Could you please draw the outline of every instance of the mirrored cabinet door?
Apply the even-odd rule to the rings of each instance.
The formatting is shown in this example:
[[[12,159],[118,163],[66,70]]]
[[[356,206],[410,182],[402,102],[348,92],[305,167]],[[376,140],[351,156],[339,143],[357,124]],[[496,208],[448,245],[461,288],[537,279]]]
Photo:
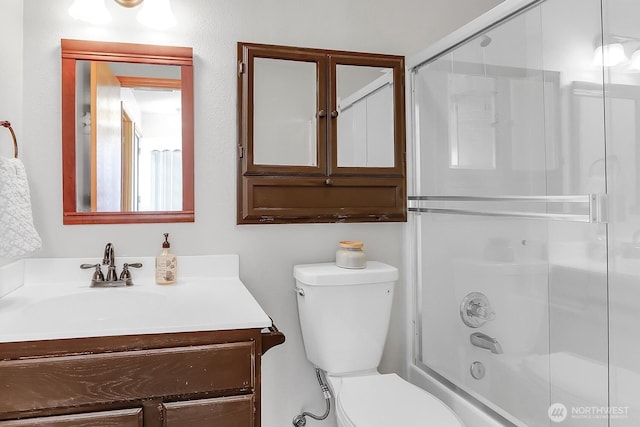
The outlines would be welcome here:
[[[239,70],[243,89],[239,95],[241,102],[241,154],[244,158],[243,171],[249,174],[278,173],[323,175],[326,169],[326,64],[325,58],[313,53],[267,45],[241,45],[239,49]]]
[[[254,86],[253,121],[253,163],[257,165],[296,166],[318,167],[318,154],[317,115],[318,95],[316,89],[316,81],[318,80],[316,63],[311,62],[269,58],[255,58],[253,81]]]
[[[381,174],[402,175],[404,156],[404,133],[403,76],[404,62],[401,58],[371,54],[363,55],[331,54],[330,59],[330,80],[331,108],[329,126],[331,138],[331,152],[335,153],[331,158],[331,174]]]
[[[337,167],[393,167],[395,160],[394,150],[393,119],[394,114],[393,101],[393,75],[391,69],[379,67],[366,67],[346,65],[338,65],[336,70],[337,108],[339,115],[337,119]],[[351,77],[355,80],[352,86]]]

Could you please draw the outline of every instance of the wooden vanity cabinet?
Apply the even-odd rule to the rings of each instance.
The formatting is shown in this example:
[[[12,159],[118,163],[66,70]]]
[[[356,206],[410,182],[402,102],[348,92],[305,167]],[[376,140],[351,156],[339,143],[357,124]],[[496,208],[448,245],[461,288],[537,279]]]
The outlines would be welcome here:
[[[269,348],[284,342],[284,335],[277,330],[263,333],[258,329],[67,339],[60,340],[0,343],[0,427],[36,426],[69,427],[138,426],[142,427],[183,426],[260,427],[260,391],[261,357]]]

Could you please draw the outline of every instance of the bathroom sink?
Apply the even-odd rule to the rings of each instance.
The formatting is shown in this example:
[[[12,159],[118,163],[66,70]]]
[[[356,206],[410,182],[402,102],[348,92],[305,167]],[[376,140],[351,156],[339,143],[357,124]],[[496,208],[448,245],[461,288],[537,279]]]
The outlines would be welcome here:
[[[72,325],[79,322],[93,321],[106,322],[114,322],[125,319],[129,319],[152,314],[152,309],[158,309],[162,304],[166,304],[167,297],[155,293],[128,288],[109,289],[101,288],[48,298],[26,305],[22,312],[27,319],[33,318],[44,319],[59,319],[58,326]],[[69,316],[60,315],[68,312]]]
[[[25,271],[23,285],[0,298],[0,342],[9,342],[89,337],[207,331],[270,327],[272,322],[239,279],[239,261],[236,255],[182,257],[180,261],[181,275],[175,285],[155,285],[152,268],[141,268],[135,273],[133,286],[110,288],[90,287],[90,277],[77,266],[90,260],[83,259],[63,260],[25,260]],[[153,266],[153,259],[139,258],[132,260],[124,258],[121,262],[143,262],[145,266]]]

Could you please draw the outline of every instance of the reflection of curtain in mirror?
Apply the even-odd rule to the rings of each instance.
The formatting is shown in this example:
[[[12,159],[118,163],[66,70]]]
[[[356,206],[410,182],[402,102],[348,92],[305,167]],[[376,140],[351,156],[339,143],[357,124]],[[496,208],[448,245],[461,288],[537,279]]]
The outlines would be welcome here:
[[[151,163],[150,167],[151,173],[151,210],[158,211],[173,211],[182,209],[182,151],[177,149],[173,150],[164,149],[166,150],[151,150]]]

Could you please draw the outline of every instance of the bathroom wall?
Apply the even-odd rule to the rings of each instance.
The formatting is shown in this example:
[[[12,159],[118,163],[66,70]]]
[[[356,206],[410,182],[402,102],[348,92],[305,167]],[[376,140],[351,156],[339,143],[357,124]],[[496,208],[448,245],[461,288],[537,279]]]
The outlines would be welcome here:
[[[5,120],[10,121],[15,132],[19,134],[22,124],[22,87],[23,75],[22,61],[23,39],[22,0],[2,0],[3,17],[12,17],[0,26],[0,39],[3,45],[0,61],[0,121]],[[13,157],[13,147],[10,132],[0,127],[0,156]],[[0,266],[3,261],[0,257]]]
[[[5,118],[24,125],[18,128],[22,157],[29,175],[36,227],[42,235],[44,246],[38,257],[100,256],[105,242],[114,242],[117,256],[149,256],[159,251],[163,231],[171,233],[172,247],[178,255],[237,253],[241,256],[241,279],[288,338],[285,344],[270,351],[264,358],[263,383],[263,423],[266,427],[285,426],[303,408],[322,412],[322,398],[311,366],[305,358],[298,322],[291,272],[295,263],[332,261],[338,240],[353,239],[365,241],[368,257],[402,267],[402,224],[318,224],[236,226],[236,42],[243,41],[411,55],[497,4],[499,0],[451,0],[446,2],[415,0],[389,0],[373,2],[363,0],[314,2],[295,0],[196,0],[171,2],[179,24],[171,30],[158,32],[142,28],[135,19],[135,12],[120,8],[108,0],[107,5],[115,21],[97,28],[74,20],[66,12],[73,0],[10,0],[9,15],[3,10],[5,24],[0,29],[3,39],[24,38],[24,56],[10,49],[11,61],[6,60],[6,49],[0,62],[0,112],[12,116]],[[62,226],[60,112],[60,38],[67,38],[192,46],[195,54],[196,222],[189,224]],[[385,371],[401,371],[404,357],[403,292],[399,284],[394,305],[392,324],[381,369]],[[19,28],[23,12],[24,18],[23,36]],[[10,31],[6,24],[19,26]],[[321,424],[331,427],[333,420]]]

